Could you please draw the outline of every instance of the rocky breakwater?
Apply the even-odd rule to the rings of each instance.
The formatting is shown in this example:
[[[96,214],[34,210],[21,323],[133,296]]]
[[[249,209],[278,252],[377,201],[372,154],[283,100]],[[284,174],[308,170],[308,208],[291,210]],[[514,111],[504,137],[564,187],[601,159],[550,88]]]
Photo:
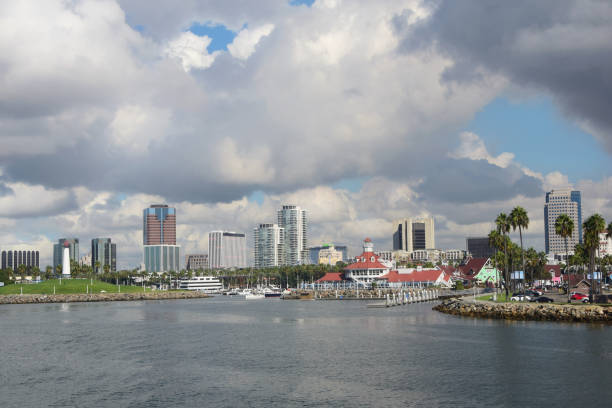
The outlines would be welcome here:
[[[4,295],[0,296],[0,304],[21,304],[44,303],[60,303],[83,302],[131,301],[148,300],[192,299],[209,297],[208,295],[195,291],[191,292],[181,291],[155,291],[151,292],[115,293],[79,294],[66,294],[46,295],[40,294],[18,295]]]
[[[612,323],[612,307],[604,307],[596,305],[569,305],[547,304],[517,303],[508,303],[474,302],[457,299],[449,299],[434,307],[433,309],[444,313],[463,316],[512,320],[562,321],[569,322],[603,322]]]

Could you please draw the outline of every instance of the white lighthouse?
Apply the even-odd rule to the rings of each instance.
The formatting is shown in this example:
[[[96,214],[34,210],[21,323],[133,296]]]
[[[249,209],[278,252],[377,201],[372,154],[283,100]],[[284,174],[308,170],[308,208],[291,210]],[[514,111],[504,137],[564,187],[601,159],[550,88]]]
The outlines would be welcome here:
[[[69,250],[70,243],[67,241],[65,241],[64,244],[62,260],[62,277],[66,278],[70,278],[71,273],[70,268],[70,248]]]

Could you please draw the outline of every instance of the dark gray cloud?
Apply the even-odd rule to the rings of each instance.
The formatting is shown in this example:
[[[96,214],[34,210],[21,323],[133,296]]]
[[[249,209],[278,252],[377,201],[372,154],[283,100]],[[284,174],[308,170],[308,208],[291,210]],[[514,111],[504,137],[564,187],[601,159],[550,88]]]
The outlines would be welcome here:
[[[604,142],[608,150],[612,153],[612,82],[609,77],[612,67],[612,2],[596,0],[520,0],[491,2],[476,0],[438,0],[430,2],[434,11],[430,17],[415,27],[405,27],[402,15],[394,19],[396,29],[406,33],[401,49],[406,52],[419,48],[435,45],[437,49],[449,55],[456,63],[443,75],[446,81],[476,81],[483,67],[490,72],[501,73],[519,85],[549,92],[554,96],[561,107],[574,118],[589,125]]]
[[[520,195],[528,197],[535,197],[543,194],[542,183],[539,179],[526,175],[518,168],[512,165],[507,168],[503,168],[490,164],[484,160],[456,159],[446,159],[435,163],[424,176],[424,181],[416,190],[426,197],[428,201],[439,200],[445,202],[453,202],[459,204],[475,203],[500,200],[507,200]]]

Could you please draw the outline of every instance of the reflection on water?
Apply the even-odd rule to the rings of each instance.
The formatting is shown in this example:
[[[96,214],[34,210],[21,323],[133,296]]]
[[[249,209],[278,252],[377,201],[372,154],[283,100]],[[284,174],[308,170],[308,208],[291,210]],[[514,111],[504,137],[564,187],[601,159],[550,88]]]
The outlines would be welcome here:
[[[612,334],[610,326],[483,320],[450,316],[431,311],[431,303],[383,309],[368,309],[362,301],[283,301],[276,299],[253,301],[224,297],[198,300],[0,306],[0,340],[3,347],[0,357],[0,389],[3,407],[56,406],[102,407],[107,406],[159,407],[176,406],[449,406],[457,407],[499,406],[580,406],[611,400],[607,372],[611,360]],[[564,392],[570,381],[573,393]]]

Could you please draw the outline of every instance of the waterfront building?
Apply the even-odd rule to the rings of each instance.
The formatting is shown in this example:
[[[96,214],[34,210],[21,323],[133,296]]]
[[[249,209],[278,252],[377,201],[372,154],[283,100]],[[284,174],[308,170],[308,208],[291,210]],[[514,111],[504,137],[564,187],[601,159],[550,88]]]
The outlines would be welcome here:
[[[236,232],[214,231],[209,233],[209,264],[211,269],[234,268],[244,268],[247,266],[246,253],[246,234]]]
[[[375,251],[375,253],[380,259],[384,261],[391,262],[393,259],[393,251],[383,250],[379,251]]]
[[[466,252],[465,250],[455,249],[449,249],[445,250],[441,250],[441,257],[443,261],[462,261],[466,256]]]
[[[205,270],[209,269],[209,263],[207,254],[189,254],[185,256],[185,269],[190,271],[199,270]]]
[[[100,273],[105,271],[105,265],[108,265],[109,272],[116,272],[116,244],[112,243],[110,238],[94,238],[91,242],[91,267],[95,273]],[[95,267],[97,263],[99,263],[99,267]]]
[[[435,263],[439,261],[441,257],[441,251],[437,249],[422,249],[420,250],[416,250],[411,253],[411,260],[414,262],[430,262]]]
[[[53,270],[56,275],[58,273],[57,268],[58,265],[63,265],[64,263],[63,257],[64,253],[64,247],[66,242],[68,242],[69,253],[69,257],[71,261],[78,262],[79,260],[79,238],[60,238],[57,244],[54,244],[53,253]]]
[[[406,218],[394,221],[393,226],[393,251],[401,251],[412,252],[416,250],[431,249],[435,248],[435,234],[434,221],[433,217],[427,216],[428,217]]]
[[[416,268],[392,270],[381,276],[375,279],[375,282],[381,286],[394,288],[409,287],[424,287],[435,286],[448,288],[452,287],[452,283],[451,276],[447,274],[439,268],[425,269],[418,267]]]
[[[484,236],[485,237],[466,237],[466,250],[471,257],[476,258],[488,258],[494,256],[495,252],[495,248],[490,245],[488,237]]]
[[[602,231],[599,235],[599,245],[597,253],[597,258],[601,258],[607,255],[612,255],[612,237],[607,236],[608,232],[607,229],[606,231]]]
[[[471,258],[467,263],[458,267],[461,277],[465,283],[472,281],[475,281],[481,284],[496,284],[500,277],[499,272],[494,266],[490,258]]]
[[[176,209],[165,204],[155,204],[143,210],[143,245],[176,245]]]
[[[3,250],[1,256],[1,263],[2,269],[12,269],[14,273],[18,273],[18,267],[21,265],[25,265],[28,271],[34,267],[39,268],[39,251],[35,250]]]
[[[276,224],[260,224],[254,230],[254,264],[255,268],[273,267],[285,265],[284,255],[285,255],[284,247],[285,243],[285,233],[284,228],[280,227]]]
[[[327,247],[322,249],[318,252],[319,256],[317,264],[336,265],[337,262],[341,262],[343,260],[343,256],[342,252],[337,250],[333,245],[328,245]]]
[[[150,273],[176,272],[180,270],[180,246],[176,245],[144,245],[144,258],[145,270]]]
[[[222,284],[218,278],[211,276],[201,276],[199,277],[193,277],[190,279],[181,280],[179,284],[179,289],[184,290],[188,290],[199,291],[207,293],[219,293],[223,288]]]
[[[307,215],[307,211],[302,209],[298,206],[294,205],[283,205],[281,209],[277,211],[277,225],[284,230],[283,264],[290,265],[299,265],[308,263],[307,256],[307,232],[308,228]]]
[[[337,251],[341,252],[342,256],[342,262],[348,262],[348,249],[346,245],[324,244],[320,246],[312,247],[308,248],[308,264],[318,264],[319,260],[319,252],[324,249],[329,248],[331,245]]]
[[[366,238],[363,243],[363,250],[362,254],[356,257],[356,262],[349,264],[344,270],[345,279],[364,284],[369,284],[378,278],[391,270],[392,263],[384,261],[374,253],[373,244],[370,238]]]
[[[544,209],[545,237],[545,250],[547,254],[566,254],[565,242],[564,238],[556,234],[555,227],[555,223],[560,214],[566,214],[574,221],[574,229],[571,236],[567,240],[569,254],[573,254],[573,249],[575,245],[582,242],[582,221],[581,198],[581,192],[565,188],[567,189],[553,190],[546,193]]]

